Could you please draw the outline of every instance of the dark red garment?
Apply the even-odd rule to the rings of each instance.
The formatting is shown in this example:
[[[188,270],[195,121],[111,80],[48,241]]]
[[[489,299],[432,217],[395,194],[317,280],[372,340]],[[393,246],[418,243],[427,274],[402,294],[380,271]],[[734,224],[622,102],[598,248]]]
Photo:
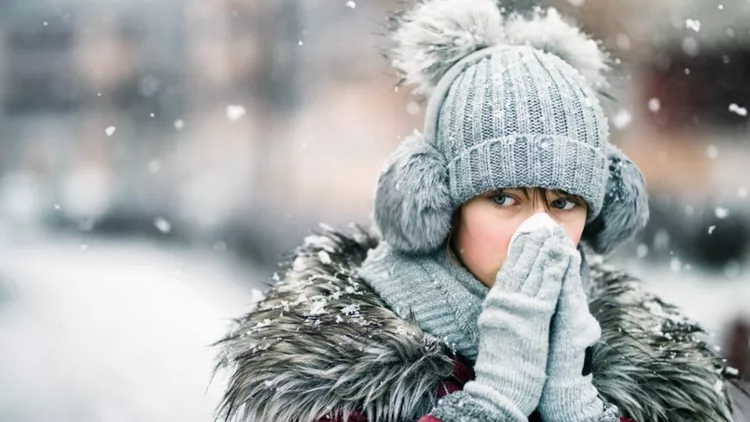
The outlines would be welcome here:
[[[454,360],[452,378],[443,383],[436,391],[436,395],[438,399],[454,392],[462,390],[465,383],[474,379],[474,374],[471,368],[459,360]],[[353,412],[346,421],[343,421],[340,416],[334,419],[328,418],[324,418],[319,422],[368,422],[365,416],[358,412]],[[431,415],[425,415],[417,422],[442,422],[441,420]],[[529,417],[529,422],[543,422],[540,416],[536,412]],[[627,418],[622,418],[620,422],[634,422]]]

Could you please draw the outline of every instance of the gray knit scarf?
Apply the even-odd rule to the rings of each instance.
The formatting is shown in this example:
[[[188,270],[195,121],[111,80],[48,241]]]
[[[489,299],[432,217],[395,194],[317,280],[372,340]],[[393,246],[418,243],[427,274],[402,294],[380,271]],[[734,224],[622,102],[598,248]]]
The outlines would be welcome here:
[[[377,248],[369,251],[368,256],[359,271],[360,275],[399,317],[406,319],[413,318],[423,330],[442,339],[454,347],[458,353],[472,362],[476,360],[479,341],[477,321],[482,309],[482,305],[489,289],[458,263],[449,258],[447,248],[441,248],[433,254],[415,256],[405,255],[393,250],[386,242],[381,242]]]

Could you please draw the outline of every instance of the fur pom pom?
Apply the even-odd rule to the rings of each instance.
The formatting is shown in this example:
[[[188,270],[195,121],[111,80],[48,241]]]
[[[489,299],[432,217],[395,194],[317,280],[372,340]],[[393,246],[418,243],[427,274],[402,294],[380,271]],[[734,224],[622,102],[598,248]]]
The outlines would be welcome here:
[[[411,254],[430,252],[440,246],[446,238],[450,230],[453,210],[447,183],[447,172],[445,160],[441,153],[421,135],[416,133],[403,141],[392,155],[378,180],[375,197],[374,218],[385,240],[396,250]]]
[[[606,72],[609,68],[607,54],[599,48],[598,44],[574,25],[567,23],[555,9],[537,10],[531,14],[512,13],[506,18],[496,0],[420,0],[414,8],[393,16],[390,27],[391,48],[386,53],[391,65],[402,75],[402,82],[414,86],[414,94],[421,97],[429,97],[441,79],[453,65],[472,53],[485,48],[502,45],[530,45],[538,49],[558,56],[578,70],[595,89],[606,85]]]
[[[598,253],[607,253],[612,251],[615,247],[631,238],[647,224],[649,217],[648,197],[645,179],[639,168],[617,148],[610,145],[607,152],[610,165],[610,172],[602,212],[584,229],[583,238],[587,244]]]
[[[597,42],[587,36],[577,27],[566,22],[555,8],[550,8],[544,11],[539,10],[530,18],[517,15],[510,19],[506,26],[507,40],[508,44],[523,45],[529,45],[546,52],[556,55],[578,70],[583,76],[595,89],[606,86],[606,72],[609,68],[609,57],[599,46]]]
[[[402,74],[403,82],[415,86],[414,93],[419,96],[428,97],[437,85],[441,78],[454,64],[475,51],[501,43],[503,36],[503,18],[495,0],[421,0],[414,9],[405,12],[394,18],[391,39],[395,44],[388,55],[391,65]]]

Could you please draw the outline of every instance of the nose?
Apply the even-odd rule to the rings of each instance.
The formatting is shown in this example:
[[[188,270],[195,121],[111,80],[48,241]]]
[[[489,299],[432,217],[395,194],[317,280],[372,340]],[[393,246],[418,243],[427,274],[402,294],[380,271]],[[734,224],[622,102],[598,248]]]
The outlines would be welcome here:
[[[542,213],[547,213],[547,209],[544,204],[543,201],[534,201],[534,206],[533,204],[532,210],[533,214]]]
[[[564,223],[560,220],[560,216],[555,213],[550,213],[549,207],[546,207],[543,201],[539,200],[534,202],[534,205],[530,209],[529,214],[525,217],[527,218],[535,214],[541,213],[546,214],[554,220],[556,224],[560,224]]]

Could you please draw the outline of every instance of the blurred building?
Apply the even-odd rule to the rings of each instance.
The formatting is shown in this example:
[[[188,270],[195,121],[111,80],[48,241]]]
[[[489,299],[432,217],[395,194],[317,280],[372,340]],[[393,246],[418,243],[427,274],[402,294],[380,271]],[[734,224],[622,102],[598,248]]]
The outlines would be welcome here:
[[[408,96],[377,51],[386,12],[400,5],[398,1],[291,0],[265,1],[223,0],[107,0],[5,0],[0,3],[0,189],[0,212],[7,231],[29,232],[31,228],[52,226],[74,230],[150,234],[160,238],[204,242],[225,242],[265,262],[274,261],[320,221],[336,225],[368,222],[375,180],[383,161],[401,138],[422,125],[423,106]],[[604,101],[613,123],[614,139],[644,169],[652,194],[654,222],[629,252],[663,260],[675,256],[735,272],[745,256],[748,234],[744,173],[747,160],[747,97],[749,6],[744,1],[655,1],[515,0],[512,7],[554,4],[576,19],[613,52],[618,69],[611,88],[613,99]]]
[[[0,89],[3,107],[0,141],[4,152],[0,158],[0,203],[5,222],[26,222],[23,231],[37,224],[122,233],[150,233],[157,236],[210,241],[226,238],[260,258],[271,260],[296,243],[300,235],[321,219],[335,223],[366,220],[374,182],[382,161],[401,137],[417,127],[420,106],[407,102],[407,92],[395,92],[396,79],[386,73],[377,50],[372,48],[378,26],[375,16],[382,16],[389,5],[369,2],[333,2],[161,1],[150,0],[97,2],[72,0],[54,2],[8,1],[2,4],[0,23]],[[169,221],[169,231],[158,229],[156,221]]]

